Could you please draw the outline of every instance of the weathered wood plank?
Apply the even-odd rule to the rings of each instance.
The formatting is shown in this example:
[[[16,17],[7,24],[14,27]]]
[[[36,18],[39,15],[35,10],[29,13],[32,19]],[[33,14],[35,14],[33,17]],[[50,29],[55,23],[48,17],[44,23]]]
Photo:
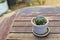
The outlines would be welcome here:
[[[32,33],[32,27],[12,27],[12,29],[10,29],[10,33]],[[49,27],[50,29],[50,33],[53,34],[59,34],[60,33],[59,29],[60,31],[60,27]]]
[[[22,27],[26,26],[29,27],[27,26],[32,26],[31,22],[27,20],[28,21],[19,21],[21,22],[17,21],[19,22],[14,22],[13,25],[13,27],[17,27],[24,26]],[[52,19],[49,23],[49,26],[57,27],[58,25],[60,28],[60,21],[56,20],[55,21],[53,20],[52,22]]]
[[[6,40],[6,37],[8,33],[12,23],[14,20],[14,18],[15,18],[16,14],[10,16],[7,16],[7,17],[5,15],[4,20],[0,23],[0,40]],[[6,17],[6,18],[5,18]]]
[[[24,20],[31,20],[33,18],[31,17],[21,17],[19,16],[15,18],[15,21]],[[60,16],[44,16],[49,20],[60,20]]]
[[[60,16],[60,13],[58,12],[49,12],[45,13],[20,13],[16,16],[28,17],[34,17],[39,15],[48,16]]]
[[[36,37],[31,33],[10,33],[7,38],[7,40],[60,40],[60,34],[49,34],[49,36],[42,38]]]
[[[5,17],[5,21],[4,19],[0,24],[0,40],[3,38],[3,33],[4,31],[2,30],[3,26],[2,27],[3,23],[5,23],[7,19]],[[6,28],[5,26],[4,28]],[[2,32],[2,31],[3,31],[3,32]]]

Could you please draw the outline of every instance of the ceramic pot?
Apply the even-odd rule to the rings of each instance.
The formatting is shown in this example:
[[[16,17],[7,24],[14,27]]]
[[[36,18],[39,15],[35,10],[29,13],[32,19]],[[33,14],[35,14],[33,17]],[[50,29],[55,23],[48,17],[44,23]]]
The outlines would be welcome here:
[[[0,15],[1,15],[7,11],[8,9],[7,1],[6,1],[2,3],[0,3]]]
[[[47,19],[47,23],[43,25],[35,25],[37,24],[33,23],[33,19],[35,19],[35,17],[33,17],[31,21],[32,25],[32,27],[35,33],[40,34],[44,34],[45,33],[47,28],[48,28],[48,21]]]

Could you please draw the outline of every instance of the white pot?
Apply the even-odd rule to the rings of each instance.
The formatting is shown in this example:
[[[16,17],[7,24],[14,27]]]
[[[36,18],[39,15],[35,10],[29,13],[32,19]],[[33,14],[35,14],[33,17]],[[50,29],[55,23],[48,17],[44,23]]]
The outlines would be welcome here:
[[[0,3],[0,15],[7,11],[8,9],[7,1],[6,1],[2,3]]]
[[[32,18],[31,23],[32,23],[32,27],[35,33],[40,34],[44,34],[45,33],[48,26],[48,21],[47,19],[47,23],[43,25],[37,25],[33,23],[33,19],[34,19],[36,18]]]

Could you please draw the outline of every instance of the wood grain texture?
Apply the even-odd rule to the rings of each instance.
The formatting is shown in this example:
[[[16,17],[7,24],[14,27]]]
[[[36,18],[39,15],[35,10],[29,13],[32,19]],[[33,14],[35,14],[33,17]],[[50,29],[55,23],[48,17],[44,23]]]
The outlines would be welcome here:
[[[25,17],[17,16],[16,18],[15,16],[15,21],[24,20],[31,20],[33,18],[31,17]],[[44,16],[49,20],[60,20],[60,16]]]
[[[13,15],[9,17],[8,15],[1,23],[0,26],[0,40],[6,40],[7,35],[11,26],[11,25],[13,22],[16,15],[16,14]]]
[[[32,33],[32,27],[12,27],[12,29],[10,29],[10,33]],[[59,34],[60,33],[59,29],[60,31],[60,27],[49,27],[51,35],[52,34]]]
[[[26,17],[34,17],[39,15],[48,16],[60,16],[60,12],[52,12],[54,11],[50,12],[49,11],[45,13],[27,13],[29,14],[25,13],[20,13],[16,16],[21,17],[19,16]]]
[[[28,27],[32,26],[31,22],[27,20],[28,21],[22,21],[24,22],[20,21],[21,22],[18,21],[13,23],[13,27],[22,27],[20,26],[24,27],[27,26]],[[52,27],[50,26],[54,27],[58,27],[56,26],[60,27],[60,21],[56,20],[57,21],[49,21],[49,25],[48,26]]]
[[[49,34],[49,36],[42,38],[36,37],[31,33],[10,33],[7,38],[7,40],[60,40],[60,34]]]

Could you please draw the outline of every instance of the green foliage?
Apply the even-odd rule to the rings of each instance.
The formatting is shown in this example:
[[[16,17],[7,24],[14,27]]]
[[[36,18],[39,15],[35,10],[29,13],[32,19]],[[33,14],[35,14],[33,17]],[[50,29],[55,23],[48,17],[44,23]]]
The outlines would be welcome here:
[[[5,0],[0,0],[0,4],[1,3],[5,2]]]
[[[32,3],[30,2],[26,4],[28,5],[26,6],[32,6]]]
[[[42,16],[37,16],[35,20],[36,24],[38,25],[42,25],[46,23],[46,19]]]
[[[37,0],[37,3],[38,1],[40,5],[43,5],[45,2],[45,0]]]

